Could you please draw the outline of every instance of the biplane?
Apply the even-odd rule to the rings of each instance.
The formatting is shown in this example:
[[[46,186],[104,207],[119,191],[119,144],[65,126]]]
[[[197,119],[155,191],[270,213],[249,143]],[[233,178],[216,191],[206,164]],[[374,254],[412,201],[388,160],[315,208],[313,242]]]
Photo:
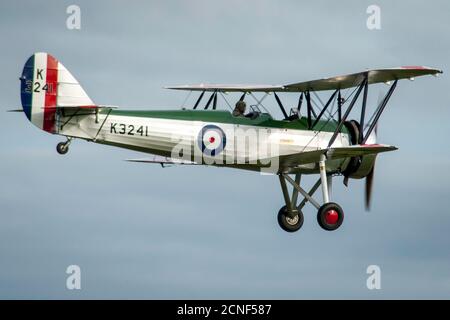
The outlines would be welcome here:
[[[317,208],[317,221],[322,228],[329,231],[338,229],[344,220],[344,210],[336,203],[331,201],[332,177],[343,176],[345,185],[351,179],[366,179],[366,207],[370,204],[374,166],[378,154],[396,150],[395,146],[380,144],[376,141],[376,130],[377,124],[399,80],[443,73],[438,69],[416,66],[371,70],[335,77],[282,85],[218,85],[208,84],[173,86],[167,89],[183,90],[199,94],[191,108],[184,107],[180,110],[121,110],[114,106],[95,104],[68,70],[49,53],[35,53],[26,61],[21,77],[21,110],[34,125],[49,133],[63,136],[67,139],[56,146],[58,154],[66,154],[73,139],[78,139],[142,152],[152,155],[142,159],[128,159],[128,161],[166,165],[205,165],[263,172],[278,176],[284,200],[284,204],[278,212],[278,223],[283,230],[291,233],[300,229],[304,221],[303,208],[308,203]],[[389,89],[376,106],[369,108],[367,100],[369,84],[386,83]],[[276,120],[262,103],[267,96],[272,96],[283,117]],[[288,113],[280,97],[283,94],[298,94],[298,102]],[[301,176],[319,174],[317,181],[308,191],[302,186]],[[313,197],[320,186],[322,195],[321,201]],[[317,92],[330,92],[323,102]],[[255,102],[246,111],[246,102],[250,100]],[[237,96],[231,104],[227,101],[233,94]],[[351,113],[357,115],[355,119],[350,119]],[[232,110],[223,110],[224,105]]]

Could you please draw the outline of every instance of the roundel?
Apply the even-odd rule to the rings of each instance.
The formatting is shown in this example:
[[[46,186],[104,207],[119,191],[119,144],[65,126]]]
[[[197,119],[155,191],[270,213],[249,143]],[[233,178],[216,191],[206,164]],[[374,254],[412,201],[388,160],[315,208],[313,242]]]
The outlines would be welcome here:
[[[198,137],[198,144],[200,148],[204,154],[213,156],[217,155],[225,148],[226,144],[226,137],[224,131],[220,127],[213,125],[206,125],[200,130]]]

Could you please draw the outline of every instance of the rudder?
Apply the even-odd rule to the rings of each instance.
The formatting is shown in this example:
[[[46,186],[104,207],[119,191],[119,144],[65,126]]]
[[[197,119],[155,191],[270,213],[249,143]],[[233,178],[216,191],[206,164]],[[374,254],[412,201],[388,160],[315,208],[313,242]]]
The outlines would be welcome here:
[[[56,124],[56,115],[57,107],[70,106],[89,106],[94,104],[77,81],[67,69],[55,58],[51,55],[46,53],[36,53],[26,61],[21,78],[21,97],[22,107],[28,119],[39,128],[50,133],[54,133],[57,131]]]

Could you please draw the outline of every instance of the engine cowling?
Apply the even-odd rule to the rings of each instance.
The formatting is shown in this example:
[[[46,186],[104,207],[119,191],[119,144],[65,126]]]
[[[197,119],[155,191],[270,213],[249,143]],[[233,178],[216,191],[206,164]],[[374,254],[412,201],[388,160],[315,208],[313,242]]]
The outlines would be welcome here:
[[[367,155],[365,156],[352,157],[345,168],[342,173],[346,177],[356,179],[361,179],[367,177],[372,170],[375,163],[376,155]],[[358,144],[359,136],[361,128],[359,123],[355,120],[345,121],[344,124],[349,132],[350,136],[351,144],[354,145]],[[375,139],[375,136],[371,135],[370,139],[371,138]],[[375,141],[371,141],[368,143],[375,143]]]

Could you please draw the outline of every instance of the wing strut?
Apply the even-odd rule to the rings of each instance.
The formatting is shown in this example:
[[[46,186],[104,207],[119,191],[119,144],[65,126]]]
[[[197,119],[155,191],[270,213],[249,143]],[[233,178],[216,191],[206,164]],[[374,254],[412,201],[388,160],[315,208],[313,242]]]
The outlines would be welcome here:
[[[338,122],[341,122],[342,116],[342,106],[343,100],[341,96],[341,91],[342,90],[338,89],[338,107],[337,105],[338,109]]]
[[[375,127],[382,113],[390,98],[396,87],[398,80],[395,80],[395,81],[390,88],[388,92],[384,98],[382,103],[379,109],[375,115],[375,117],[363,139],[361,144],[365,144],[368,138]],[[362,125],[361,128],[363,128]]]
[[[312,126],[311,119],[311,108],[312,110],[311,104],[309,91],[306,91],[305,94],[307,105],[307,119],[308,129],[311,129],[311,124]]]
[[[367,99],[368,89],[368,81],[365,81],[364,89],[362,106],[360,120],[360,126],[361,130],[359,130],[360,132],[359,131],[358,143],[360,143],[363,141],[364,137],[364,129],[363,131],[364,125],[364,120],[365,116]]]
[[[195,104],[193,108],[195,110],[198,106],[202,99],[205,93],[205,91],[202,91],[202,92]]]
[[[363,80],[359,86],[357,91],[350,104],[334,132],[333,135],[328,144],[328,148],[333,144],[343,125],[354,106],[363,88],[366,84],[368,80],[367,75]]]
[[[212,94],[207,102],[207,103],[204,108],[204,110],[207,110],[208,109],[210,105],[217,93],[217,91],[214,91],[213,94]]]
[[[217,104],[217,90],[214,94],[213,105],[213,110],[216,110]]]
[[[299,98],[299,100],[297,109],[297,113],[300,117],[300,110],[302,105],[303,99],[303,94],[304,96],[303,92],[302,92]]]
[[[280,99],[276,93],[275,91],[274,94],[274,95],[277,102],[284,116],[284,119],[287,119],[288,117],[288,116],[284,108]]]
[[[310,93],[311,92],[307,91],[306,90],[305,95],[307,103],[307,117],[308,129],[311,129],[312,127],[312,114],[316,119],[317,117],[317,116],[312,107]]]

